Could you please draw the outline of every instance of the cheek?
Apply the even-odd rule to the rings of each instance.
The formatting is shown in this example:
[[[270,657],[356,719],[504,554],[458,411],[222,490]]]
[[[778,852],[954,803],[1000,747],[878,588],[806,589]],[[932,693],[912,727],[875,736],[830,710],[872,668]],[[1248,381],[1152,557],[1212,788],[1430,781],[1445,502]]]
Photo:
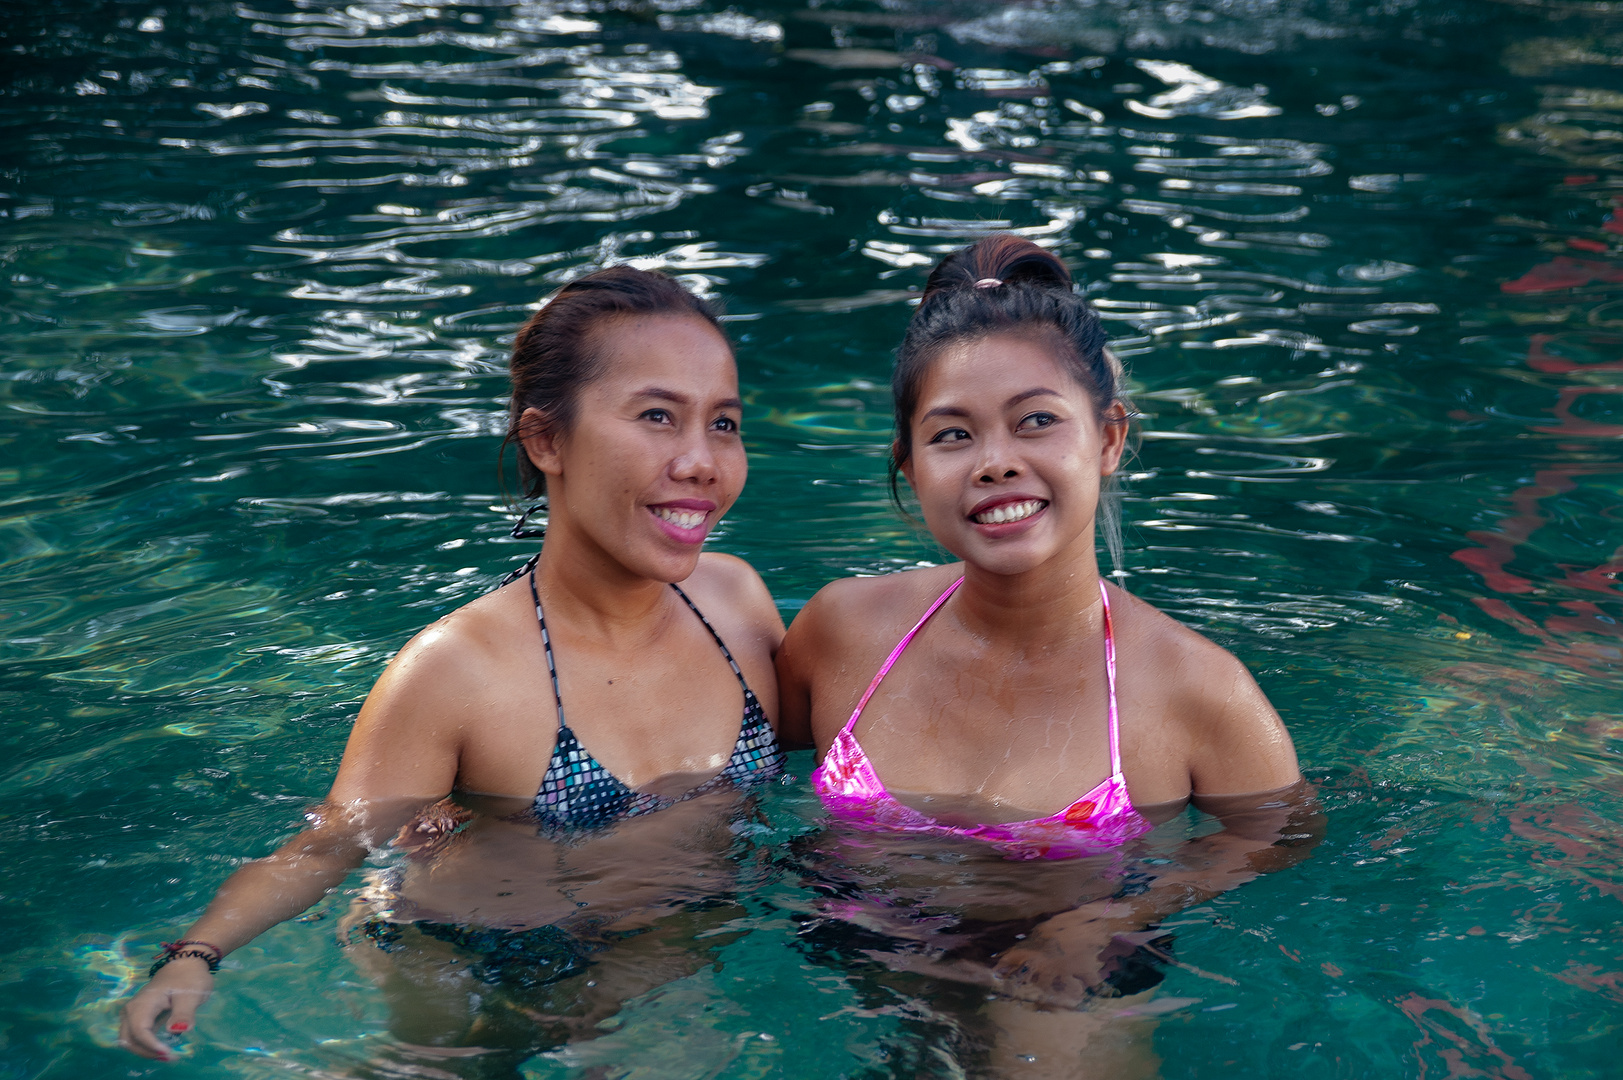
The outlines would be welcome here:
[[[645,446],[634,438],[619,440],[601,440],[585,448],[578,461],[580,476],[585,485],[603,493],[614,492],[624,495],[632,494],[646,486],[651,472],[657,470],[657,465]]]
[[[736,495],[743,488],[748,474],[748,460],[747,453],[741,445],[735,445],[719,456],[720,472],[723,486]]]
[[[934,460],[915,468],[916,494],[922,507],[930,509],[943,508],[950,512],[956,507],[961,487],[961,477],[958,471],[952,468],[949,462]]]

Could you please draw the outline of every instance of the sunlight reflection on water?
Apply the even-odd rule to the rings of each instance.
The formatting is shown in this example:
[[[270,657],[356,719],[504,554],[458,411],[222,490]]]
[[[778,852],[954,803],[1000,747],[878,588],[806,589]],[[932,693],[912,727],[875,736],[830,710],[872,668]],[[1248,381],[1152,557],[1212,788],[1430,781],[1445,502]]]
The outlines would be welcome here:
[[[152,944],[199,906],[236,858],[262,852],[325,787],[359,698],[407,634],[489,586],[531,550],[508,536],[496,466],[509,335],[560,283],[617,261],[665,271],[727,305],[745,379],[752,485],[717,543],[754,561],[790,614],[827,578],[943,559],[887,502],[888,358],[930,264],[991,230],[1026,234],[1069,258],[1131,367],[1143,435],[1126,492],[1129,587],[1239,652],[1282,708],[1332,812],[1332,835],[1311,863],[1183,913],[1177,957],[1239,983],[1231,989],[1174,967],[1157,1036],[1165,1075],[1605,1075],[1623,971],[1619,690],[1623,399],[1619,36],[1608,4],[1402,0],[1356,10],[1325,0],[839,5],[302,2],[135,7],[79,0],[7,19],[0,113],[12,150],[0,179],[1,525],[7,815],[16,943],[3,966],[20,1075],[114,1070],[109,1008]],[[872,988],[805,965],[782,918],[798,887],[775,878],[753,899],[760,922],[715,973],[639,1003],[609,1039],[528,1069],[560,1076],[601,1061],[681,1075],[934,1075],[939,1031],[918,1001],[875,1004]],[[314,922],[278,928],[235,968],[196,1059],[221,1075],[279,1075],[362,1050],[384,1024],[377,999]],[[813,827],[815,806],[794,788],[766,808],[780,841]],[[790,1035],[810,1017],[840,1016],[839,1050]]]

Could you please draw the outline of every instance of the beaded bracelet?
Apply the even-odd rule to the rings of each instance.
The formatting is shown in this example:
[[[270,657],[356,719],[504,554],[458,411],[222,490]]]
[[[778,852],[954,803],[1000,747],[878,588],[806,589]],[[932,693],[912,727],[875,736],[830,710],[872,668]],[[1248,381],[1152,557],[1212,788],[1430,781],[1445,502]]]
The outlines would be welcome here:
[[[161,952],[149,970],[149,978],[156,975],[158,971],[177,958],[184,956],[194,957],[204,960],[210,973],[217,972],[224,955],[224,950],[213,944],[198,940],[181,940],[162,943]]]

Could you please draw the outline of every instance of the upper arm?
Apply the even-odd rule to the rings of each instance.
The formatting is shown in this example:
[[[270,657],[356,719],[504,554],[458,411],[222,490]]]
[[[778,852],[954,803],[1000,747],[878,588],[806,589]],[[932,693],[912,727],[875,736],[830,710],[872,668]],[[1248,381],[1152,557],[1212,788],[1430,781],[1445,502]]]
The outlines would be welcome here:
[[[819,713],[815,707],[820,672],[844,667],[851,651],[859,646],[857,631],[872,621],[864,616],[863,605],[877,579],[842,579],[826,585],[796,614],[777,657],[781,703],[780,739],[791,745],[824,747],[833,738],[834,730],[817,731]],[[823,709],[824,713],[838,719],[838,708]]]
[[[1301,776],[1292,740],[1281,719],[1246,668],[1237,659],[1219,647],[1206,643],[1210,650],[1198,666],[1198,700],[1188,712],[1194,722],[1191,740],[1190,776],[1192,791],[1197,798],[1278,791],[1300,781]]]
[[[806,604],[796,616],[784,637],[776,656],[779,696],[779,738],[784,745],[791,748],[803,748],[813,745],[811,721],[812,660],[817,651],[815,642],[820,635],[818,624],[820,616],[819,594]]]
[[[333,805],[409,798],[438,799],[451,791],[457,778],[460,743],[454,701],[477,663],[470,663],[469,649],[455,628],[444,619],[418,634],[395,656],[370,692],[353,727],[328,801]]]

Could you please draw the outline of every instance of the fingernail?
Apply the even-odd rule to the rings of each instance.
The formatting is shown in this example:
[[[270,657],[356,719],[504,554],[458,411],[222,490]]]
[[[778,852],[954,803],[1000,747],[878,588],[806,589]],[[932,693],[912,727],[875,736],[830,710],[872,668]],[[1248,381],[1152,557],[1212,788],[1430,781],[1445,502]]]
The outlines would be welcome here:
[[[178,1022],[171,1024],[169,1030],[176,1033],[184,1032],[188,1030],[190,1025],[184,1022]]]

